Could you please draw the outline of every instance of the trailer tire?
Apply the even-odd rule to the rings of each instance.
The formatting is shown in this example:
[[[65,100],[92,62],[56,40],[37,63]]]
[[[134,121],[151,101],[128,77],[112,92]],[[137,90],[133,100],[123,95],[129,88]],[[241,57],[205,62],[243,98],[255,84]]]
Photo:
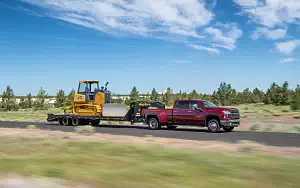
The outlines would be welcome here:
[[[96,126],[100,124],[100,120],[99,119],[97,120],[92,120],[91,123],[93,126]]]
[[[63,117],[61,120],[63,126],[68,126],[72,124],[71,119],[67,117]]]
[[[80,125],[80,119],[76,117],[72,118],[72,124],[73,126],[77,126]]]
[[[220,132],[220,125],[219,121],[215,119],[211,119],[207,124],[207,125],[209,132],[215,133]]]
[[[157,118],[153,117],[148,120],[148,125],[150,129],[155,130],[160,128],[161,126]]]

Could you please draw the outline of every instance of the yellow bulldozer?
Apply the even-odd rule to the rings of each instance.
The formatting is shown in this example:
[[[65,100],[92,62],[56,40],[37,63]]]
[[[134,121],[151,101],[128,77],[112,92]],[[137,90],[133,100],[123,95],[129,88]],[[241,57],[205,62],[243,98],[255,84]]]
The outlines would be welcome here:
[[[59,125],[75,125],[73,126],[82,125],[86,125],[90,123],[93,125],[99,125],[100,120],[117,121],[121,122],[126,121],[130,121],[132,124],[136,122],[144,122],[143,114],[141,114],[142,110],[143,109],[151,107],[162,108],[166,106],[158,102],[148,102],[140,101],[134,102],[129,105],[129,111],[126,104],[111,104],[111,92],[107,88],[108,82],[100,88],[99,85],[100,80],[80,80],[79,83],[77,92],[75,95],[71,106],[65,106],[63,114],[48,114],[47,122],[59,121]]]

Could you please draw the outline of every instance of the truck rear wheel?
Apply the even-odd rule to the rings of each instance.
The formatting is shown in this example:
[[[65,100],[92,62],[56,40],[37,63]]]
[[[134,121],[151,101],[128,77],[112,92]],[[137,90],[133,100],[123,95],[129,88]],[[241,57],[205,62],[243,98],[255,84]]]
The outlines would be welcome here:
[[[155,117],[151,118],[148,120],[148,124],[149,128],[155,130],[155,129],[159,129],[160,128],[160,124],[158,120],[156,119],[158,118],[153,118]]]
[[[170,129],[176,129],[177,127],[178,126],[171,125],[167,125],[167,128]]]
[[[215,133],[220,132],[220,124],[218,120],[214,119],[210,120],[207,124],[207,125],[209,132]]]

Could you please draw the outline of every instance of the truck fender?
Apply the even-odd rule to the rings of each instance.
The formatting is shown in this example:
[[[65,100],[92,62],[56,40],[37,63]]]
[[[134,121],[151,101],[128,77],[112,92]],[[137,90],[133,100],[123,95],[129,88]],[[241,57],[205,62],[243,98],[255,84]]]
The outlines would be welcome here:
[[[218,114],[207,114],[205,120],[205,126],[207,126],[207,123],[212,119],[218,119],[216,120],[220,121],[220,115]]]

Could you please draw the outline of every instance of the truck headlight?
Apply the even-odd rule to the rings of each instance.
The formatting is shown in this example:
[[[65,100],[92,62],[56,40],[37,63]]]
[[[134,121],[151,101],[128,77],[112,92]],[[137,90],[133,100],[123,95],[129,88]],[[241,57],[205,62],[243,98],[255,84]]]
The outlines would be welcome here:
[[[231,112],[227,111],[221,111],[224,113],[224,117],[227,118],[228,118]]]

